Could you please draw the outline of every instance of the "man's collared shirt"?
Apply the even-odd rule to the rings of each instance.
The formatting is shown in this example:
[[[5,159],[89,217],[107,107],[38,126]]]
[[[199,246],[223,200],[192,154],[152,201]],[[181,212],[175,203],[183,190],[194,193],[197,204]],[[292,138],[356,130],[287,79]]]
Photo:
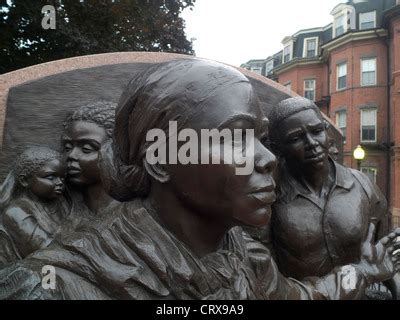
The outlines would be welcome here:
[[[280,271],[285,275],[299,279],[311,276],[322,276],[331,271],[334,267],[360,261],[361,245],[367,234],[370,222],[376,223],[377,229],[377,239],[387,232],[388,219],[386,211],[386,200],[375,184],[370,181],[368,177],[356,170],[344,167],[330,159],[335,169],[335,180],[332,187],[326,197],[318,197],[312,194],[284,169],[281,171],[280,186],[280,195],[277,202],[273,207],[272,224],[272,236],[273,246]]]

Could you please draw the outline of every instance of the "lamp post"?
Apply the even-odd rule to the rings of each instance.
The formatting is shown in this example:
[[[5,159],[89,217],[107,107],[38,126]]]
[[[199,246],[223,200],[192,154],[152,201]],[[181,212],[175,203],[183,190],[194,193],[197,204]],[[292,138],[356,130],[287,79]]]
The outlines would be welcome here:
[[[359,144],[353,152],[353,156],[357,161],[357,168],[360,172],[361,165],[361,161],[365,158],[365,151],[360,144]]]

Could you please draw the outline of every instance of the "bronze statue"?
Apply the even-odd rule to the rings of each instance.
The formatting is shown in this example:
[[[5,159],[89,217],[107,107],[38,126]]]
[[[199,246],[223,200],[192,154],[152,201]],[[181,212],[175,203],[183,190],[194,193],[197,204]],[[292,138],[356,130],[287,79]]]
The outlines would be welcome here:
[[[114,127],[115,113],[115,104],[107,101],[100,101],[85,105],[74,111],[66,120],[64,124],[64,131],[62,137],[62,142],[63,152],[67,166],[67,184],[74,191],[72,197],[76,202],[78,197],[82,197],[83,204],[89,209],[89,216],[99,214],[105,208],[113,202],[112,198],[106,194],[102,185],[98,165],[98,160],[100,148],[111,138]],[[81,206],[80,210],[86,210]]]
[[[339,155],[339,150],[338,148],[335,140],[334,137],[328,135],[328,152],[330,156],[334,161],[338,161]]]
[[[35,146],[27,149],[18,157],[12,170],[3,184],[0,191],[0,265],[20,259],[41,248],[48,246],[62,228],[63,223],[69,214],[70,206],[63,196],[66,168],[59,153],[47,147],[41,146]]]
[[[45,147],[27,149],[20,157],[14,170],[9,174],[2,187],[2,198],[0,202],[4,212],[2,216],[2,227],[0,245],[1,265],[20,259],[37,250],[46,246],[57,236],[71,232],[79,225],[94,218],[95,214],[99,214],[105,207],[116,202],[104,192],[100,179],[98,164],[98,158],[100,147],[110,139],[114,127],[115,111],[115,103],[99,101],[81,107],[69,115],[64,124],[64,131],[62,137],[63,156]],[[41,190],[34,187],[39,184],[28,185],[26,181],[47,181],[54,176],[48,173],[48,180],[36,177],[54,169],[60,171],[62,167],[62,181],[57,180],[62,187],[64,195],[59,197],[62,201],[46,201],[47,195],[36,194]],[[52,159],[58,167],[53,164],[42,164],[47,159]],[[68,184],[67,188],[63,185],[66,172]],[[49,213],[50,206],[54,206],[55,213]],[[57,208],[62,204],[64,208]]]
[[[103,169],[112,170],[104,176],[114,180],[106,182],[107,187],[119,184],[118,190],[130,189],[122,195],[137,197],[110,209],[106,214],[66,236],[59,242],[37,252],[28,258],[0,271],[0,298],[41,299],[236,299],[348,299],[361,297],[366,286],[370,283],[391,278],[394,274],[398,257],[389,255],[398,246],[393,240],[400,234],[400,229],[375,244],[373,240],[375,225],[369,226],[369,237],[363,244],[362,259],[354,264],[336,268],[323,278],[308,278],[303,283],[283,277],[279,272],[267,248],[242,233],[241,225],[261,226],[269,223],[270,207],[275,199],[274,184],[271,173],[275,167],[275,157],[262,143],[268,136],[268,121],[263,117],[258,100],[248,79],[237,70],[218,63],[196,59],[171,61],[152,67],[133,80],[122,95],[116,113],[116,126],[112,145],[105,150]],[[232,142],[233,147],[240,143],[241,151],[254,163],[254,170],[248,175],[237,175],[235,170],[243,165],[236,162],[215,164],[150,163],[146,155],[152,144],[145,138],[151,129],[169,130],[170,121],[176,121],[179,131],[190,128],[200,134],[202,129],[226,129],[230,132],[247,129],[255,134],[247,145],[248,136],[241,135]],[[41,284],[41,270],[44,265],[55,266],[57,276],[56,289],[47,291]],[[210,158],[213,154],[200,148],[198,156]],[[220,140],[213,145],[217,150],[224,143]],[[255,152],[246,153],[252,143]],[[168,132],[170,140],[178,132]]]
[[[378,187],[359,171],[344,167],[332,159],[329,155],[332,151],[331,140],[327,133],[327,127],[318,107],[310,100],[300,97],[293,97],[285,100],[273,108],[269,116],[271,123],[271,136],[275,151],[281,157],[279,169],[279,194],[277,202],[273,206],[273,212],[271,225],[273,246],[279,268],[283,274],[300,280],[312,276],[324,276],[337,266],[350,263],[357,263],[360,259],[361,245],[367,236],[370,223],[374,224],[377,229],[375,241],[388,232],[389,218],[387,214],[386,201]]]

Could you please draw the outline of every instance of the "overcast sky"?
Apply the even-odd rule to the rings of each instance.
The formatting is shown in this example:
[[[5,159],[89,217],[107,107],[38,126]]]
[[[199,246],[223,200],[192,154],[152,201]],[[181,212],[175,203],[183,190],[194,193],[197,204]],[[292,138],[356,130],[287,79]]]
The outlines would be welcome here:
[[[188,38],[197,38],[194,42],[194,48],[198,57],[207,58],[237,66],[251,59],[264,59],[282,49],[281,41],[286,36],[291,35],[302,29],[327,26],[332,20],[331,11],[337,4],[347,1],[335,0],[196,0],[193,11],[185,10],[182,14],[186,21],[186,31]]]

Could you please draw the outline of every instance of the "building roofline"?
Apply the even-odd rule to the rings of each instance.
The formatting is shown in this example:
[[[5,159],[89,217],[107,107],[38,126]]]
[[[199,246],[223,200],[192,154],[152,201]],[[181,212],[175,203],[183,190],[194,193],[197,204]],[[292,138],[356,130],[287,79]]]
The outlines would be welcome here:
[[[347,3],[340,3],[335,6],[331,11],[330,13],[331,15],[335,15],[339,10],[339,7],[346,8],[346,7],[350,7],[354,8],[353,4],[349,2],[345,2]]]
[[[292,35],[292,37],[296,37],[301,34],[304,34],[314,32],[322,32],[324,31],[324,27],[316,27],[314,28],[302,29],[297,32],[296,33]]]
[[[332,27],[333,25],[333,23],[331,22],[329,23],[325,26],[323,27],[323,31],[325,31]]]
[[[400,4],[389,9],[384,11],[383,14],[382,18],[383,20],[382,24],[385,28],[387,26],[390,20],[394,17],[396,17],[400,15]]]
[[[265,62],[268,58],[266,59],[252,59],[242,64],[256,63],[260,63]]]
[[[320,64],[324,61],[320,58],[322,57],[308,58],[302,58],[296,57],[289,62],[278,66],[273,69],[272,70],[273,73],[279,75],[279,74],[292,68],[298,66],[314,64]]]
[[[322,45],[321,48],[323,51],[323,57],[325,57],[329,51],[348,43],[353,41],[376,38],[377,37],[383,37],[388,35],[387,30],[383,29],[372,29],[374,30],[358,31],[348,32]]]
[[[323,32],[329,29],[332,25],[332,23],[330,23],[325,26],[321,27],[317,27],[305,29],[302,29],[298,31],[292,35],[291,36],[287,36],[283,39],[281,43],[285,43],[289,41],[290,38],[290,40],[294,39],[300,35],[309,33],[322,32]]]

